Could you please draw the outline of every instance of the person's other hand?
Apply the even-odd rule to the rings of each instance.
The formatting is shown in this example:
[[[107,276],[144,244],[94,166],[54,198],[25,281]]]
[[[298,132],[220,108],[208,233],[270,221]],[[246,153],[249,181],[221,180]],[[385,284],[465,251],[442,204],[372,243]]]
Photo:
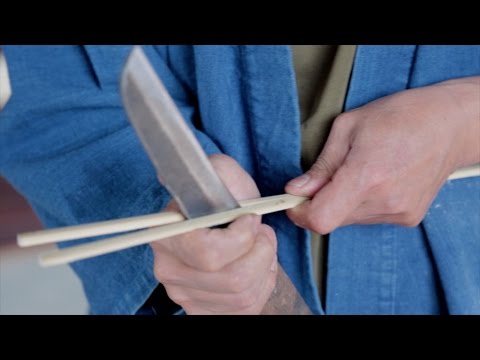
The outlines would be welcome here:
[[[480,103],[479,98],[480,82],[478,77],[448,81],[432,86],[404,91],[378,100],[352,111],[342,114],[335,120],[327,142],[316,162],[305,174],[289,182],[284,190],[290,194],[313,197],[309,201],[287,212],[291,220],[298,225],[325,235],[340,226],[351,224],[391,223],[407,226],[414,226],[420,223],[438,191],[449,175],[458,168],[480,162]]]
[[[277,271],[277,245],[275,233],[271,227],[261,223],[261,216],[245,215],[233,222],[226,229],[202,229],[151,243],[154,254],[154,273],[158,281],[163,284],[169,297],[189,314],[259,314],[263,308],[275,286]],[[260,196],[258,189],[252,178],[240,166],[234,159],[224,155],[212,155],[210,160],[223,182],[237,200],[256,198]],[[178,210],[176,203],[172,201],[164,210]]]

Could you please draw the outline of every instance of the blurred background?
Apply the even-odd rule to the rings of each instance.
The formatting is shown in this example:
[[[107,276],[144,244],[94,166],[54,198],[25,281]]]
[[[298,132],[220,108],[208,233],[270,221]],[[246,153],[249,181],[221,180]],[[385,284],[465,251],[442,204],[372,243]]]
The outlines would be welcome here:
[[[0,176],[0,314],[87,314],[88,308],[80,281],[69,267],[64,265],[48,268],[41,268],[38,264],[37,255],[52,249],[53,245],[40,246],[29,248],[19,248],[16,244],[16,233],[41,229],[41,225],[25,199],[14,190],[4,179]]]

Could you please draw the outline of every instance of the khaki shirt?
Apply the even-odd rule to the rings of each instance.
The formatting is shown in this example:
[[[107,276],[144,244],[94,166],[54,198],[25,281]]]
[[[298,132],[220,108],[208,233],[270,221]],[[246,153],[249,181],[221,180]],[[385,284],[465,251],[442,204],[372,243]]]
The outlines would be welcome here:
[[[333,120],[342,112],[344,104],[356,49],[355,45],[291,45],[299,100],[302,140],[302,166],[304,170],[308,170],[318,157],[327,139]],[[324,299],[325,291],[327,237],[312,233],[312,251],[314,272],[318,286],[320,298]]]

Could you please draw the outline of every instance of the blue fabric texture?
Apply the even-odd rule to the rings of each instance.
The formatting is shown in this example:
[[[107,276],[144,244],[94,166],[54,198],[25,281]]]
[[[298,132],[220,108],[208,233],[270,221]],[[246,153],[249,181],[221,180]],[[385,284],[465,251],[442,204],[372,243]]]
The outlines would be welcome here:
[[[330,235],[326,309],[328,314],[399,314],[480,313],[480,255],[480,177],[449,181],[442,189],[421,224],[415,228],[387,225],[349,226],[338,229]],[[480,46],[360,46],[357,51],[346,106],[346,110],[358,107],[378,98],[409,88],[425,86],[449,79],[476,75],[480,74]]]
[[[56,227],[158,212],[170,201],[169,193],[158,183],[154,170],[126,118],[119,95],[118,82],[121,68],[132,46],[4,46],[9,66],[13,95],[0,117],[0,171],[15,188],[24,195],[47,227]],[[333,232],[330,239],[326,313],[349,313],[395,314],[400,313],[480,313],[480,220],[479,216],[480,178],[470,178],[447,183],[442,189],[421,225],[415,228],[386,225],[348,226]],[[300,126],[294,75],[289,46],[142,46],[150,60],[208,155],[220,152],[233,156],[255,180],[263,196],[282,193],[286,182],[300,174]],[[420,87],[447,79],[480,74],[480,46],[358,46],[345,109],[355,108],[380,97],[412,87]],[[74,263],[72,267],[81,280],[93,314],[135,314],[157,285],[152,270],[152,253],[148,245]],[[291,223],[283,213],[264,216],[264,221],[274,228],[278,237],[280,262],[313,311],[323,315],[313,278],[308,233]],[[97,239],[88,239],[61,244],[67,246]]]

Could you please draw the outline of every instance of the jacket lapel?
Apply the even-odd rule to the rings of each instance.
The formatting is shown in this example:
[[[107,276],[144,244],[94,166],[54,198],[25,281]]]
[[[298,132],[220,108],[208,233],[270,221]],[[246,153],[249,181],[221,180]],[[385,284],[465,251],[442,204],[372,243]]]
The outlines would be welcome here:
[[[406,46],[358,46],[355,58],[353,70],[346,101],[345,109],[349,110],[363,105],[378,98],[406,89],[409,85],[410,75],[413,69],[413,62],[417,46],[412,45]]]
[[[258,176],[258,184],[263,196],[284,193],[284,185],[291,179],[302,173],[300,162],[300,124],[297,94],[291,54],[288,46],[240,46],[240,52],[243,81],[244,100],[249,124],[252,136]],[[278,256],[285,270],[296,285],[313,311],[320,312],[320,304],[311,269],[310,244],[309,237],[305,231],[293,225],[286,217],[285,212],[265,216],[265,221],[276,228],[279,244]]]
[[[328,257],[329,266],[327,284],[327,312],[332,314],[339,313],[356,313],[360,312],[377,313],[391,313],[394,307],[396,275],[396,246],[398,238],[407,235],[398,227],[391,225],[372,225],[370,226],[349,226],[340,228],[330,234]],[[356,52],[355,59],[345,105],[345,110],[354,109],[378,98],[406,89],[409,84],[416,50],[416,46],[358,46]]]

